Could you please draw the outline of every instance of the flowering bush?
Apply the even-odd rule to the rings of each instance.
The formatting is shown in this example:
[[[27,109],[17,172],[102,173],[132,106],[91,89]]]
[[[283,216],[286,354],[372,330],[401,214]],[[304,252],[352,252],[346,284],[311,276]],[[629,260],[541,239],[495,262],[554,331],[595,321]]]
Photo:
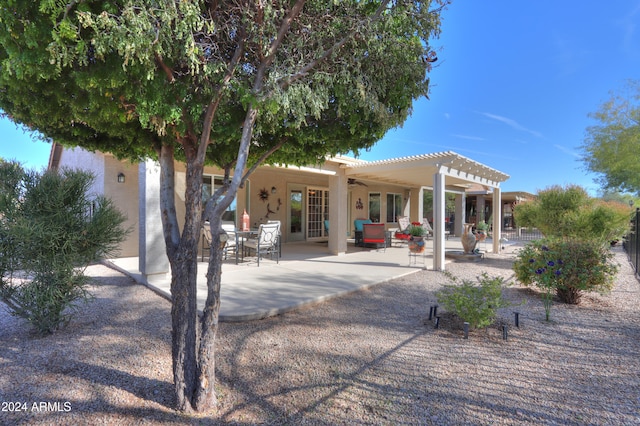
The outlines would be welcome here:
[[[525,285],[534,285],[544,291],[544,300],[546,317],[548,321],[553,294],[557,294],[562,302],[572,304],[578,304],[583,291],[598,291],[603,292],[611,289],[618,266],[612,262],[612,254],[608,248],[600,242],[593,240],[557,240],[547,239],[528,244],[518,255],[514,265],[514,269],[517,279]]]

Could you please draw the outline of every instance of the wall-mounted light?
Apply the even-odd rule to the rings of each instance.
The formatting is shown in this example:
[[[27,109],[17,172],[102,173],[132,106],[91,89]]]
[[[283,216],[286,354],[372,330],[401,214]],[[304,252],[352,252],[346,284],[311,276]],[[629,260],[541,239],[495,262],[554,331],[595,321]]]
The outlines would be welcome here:
[[[271,194],[276,194],[276,192],[277,190],[275,186],[272,186],[271,190]]]
[[[125,181],[125,176],[122,172],[117,175],[117,182],[120,183],[124,183]]]

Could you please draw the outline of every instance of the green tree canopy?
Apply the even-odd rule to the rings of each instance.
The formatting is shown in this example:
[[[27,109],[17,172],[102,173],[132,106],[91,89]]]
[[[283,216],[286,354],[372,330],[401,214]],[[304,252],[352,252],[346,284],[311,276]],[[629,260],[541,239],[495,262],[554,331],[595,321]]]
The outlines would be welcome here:
[[[617,93],[612,93],[610,99],[603,103],[598,111],[589,115],[599,123],[587,128],[587,134],[582,147],[584,154],[583,160],[587,169],[600,175],[599,182],[604,189],[615,190],[623,192],[632,192],[640,195],[640,164],[638,157],[640,150],[640,80],[628,81],[623,92]]]
[[[628,231],[632,211],[628,204],[592,198],[582,187],[575,185],[570,185],[565,187],[553,186],[539,192],[534,200],[516,205],[514,212],[515,218],[519,226],[528,226],[537,227],[546,237],[555,238],[586,239],[593,239],[606,243],[622,238]]]
[[[215,406],[213,349],[217,330],[222,257],[216,252],[209,257],[208,295],[202,317],[198,316],[196,303],[197,253],[203,217],[201,189],[204,164],[215,164],[225,170],[224,184],[203,208],[212,228],[213,246],[219,246],[222,214],[250,173],[261,163],[311,164],[323,161],[326,155],[368,149],[390,128],[401,124],[410,113],[413,100],[428,94],[427,74],[436,58],[429,41],[439,33],[441,11],[446,0],[288,1],[138,0],[30,1],[0,0],[0,67],[0,106],[11,119],[62,143],[115,154],[130,159],[157,158],[161,168],[161,215],[171,272],[174,376],[178,409],[204,411]],[[174,162],[177,158],[186,165],[185,218],[178,222],[175,203]]]

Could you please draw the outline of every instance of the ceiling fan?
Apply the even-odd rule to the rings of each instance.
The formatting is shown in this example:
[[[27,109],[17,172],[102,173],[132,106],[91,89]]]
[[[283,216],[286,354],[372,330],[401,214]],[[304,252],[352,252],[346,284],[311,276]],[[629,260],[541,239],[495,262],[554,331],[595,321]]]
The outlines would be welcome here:
[[[368,187],[368,185],[363,182],[359,181],[354,178],[348,178],[348,185],[351,186],[358,185],[366,187]]]

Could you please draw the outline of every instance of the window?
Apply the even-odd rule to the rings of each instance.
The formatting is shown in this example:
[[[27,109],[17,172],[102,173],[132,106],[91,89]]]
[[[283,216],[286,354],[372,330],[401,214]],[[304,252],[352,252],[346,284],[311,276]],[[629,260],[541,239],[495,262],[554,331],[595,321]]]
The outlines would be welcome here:
[[[402,203],[403,201],[402,194],[392,193],[387,193],[386,197],[387,201],[386,212],[387,212],[386,221],[388,223],[393,223],[397,222],[397,217],[402,215]]]
[[[202,198],[204,204],[209,199],[218,188],[222,186],[223,180],[223,176],[218,176],[204,175],[203,178]],[[224,213],[221,219],[225,222],[232,222],[237,225],[236,219],[237,217],[237,196]]]
[[[372,222],[376,223],[380,222],[381,216],[381,193],[369,193],[369,198],[368,202],[369,206],[369,218]]]

